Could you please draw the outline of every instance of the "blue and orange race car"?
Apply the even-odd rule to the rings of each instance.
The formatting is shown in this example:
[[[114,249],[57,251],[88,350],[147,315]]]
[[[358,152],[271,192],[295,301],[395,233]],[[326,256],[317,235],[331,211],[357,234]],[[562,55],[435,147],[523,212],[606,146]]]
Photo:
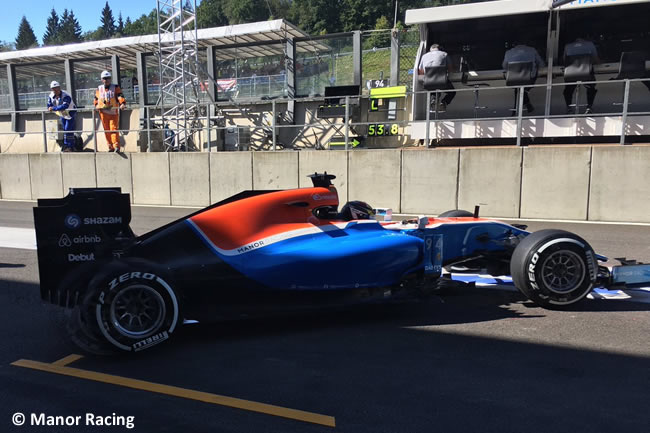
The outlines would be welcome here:
[[[34,210],[42,299],[71,309],[70,329],[73,340],[88,351],[114,350],[141,351],[169,339],[184,319],[211,321],[333,306],[426,297],[449,281],[443,269],[455,273],[483,271],[493,275],[511,275],[516,286],[529,298],[543,307],[563,307],[582,300],[595,286],[635,285],[650,281],[650,265],[628,264],[611,269],[598,264],[607,258],[597,255],[585,240],[567,231],[550,230],[528,233],[525,226],[511,225],[456,209],[434,218],[423,217],[400,222],[374,220],[374,210],[364,202],[349,202],[339,211],[338,193],[330,181],[335,177],[326,173],[311,175],[313,187],[279,191],[246,191],[138,237],[130,229],[130,197],[116,188],[73,189],[62,199],[40,199]]]

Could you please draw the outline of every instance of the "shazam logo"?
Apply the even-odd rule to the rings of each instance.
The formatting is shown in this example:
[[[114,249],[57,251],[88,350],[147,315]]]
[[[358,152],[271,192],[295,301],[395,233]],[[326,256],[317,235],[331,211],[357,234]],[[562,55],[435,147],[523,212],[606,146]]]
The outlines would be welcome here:
[[[79,227],[81,225],[81,221],[80,217],[74,214],[70,214],[65,218],[64,222],[66,227],[71,229],[75,229]]]
[[[72,245],[72,241],[71,240],[68,236],[67,234],[63,234],[59,240],[58,244],[60,248],[69,247]]]

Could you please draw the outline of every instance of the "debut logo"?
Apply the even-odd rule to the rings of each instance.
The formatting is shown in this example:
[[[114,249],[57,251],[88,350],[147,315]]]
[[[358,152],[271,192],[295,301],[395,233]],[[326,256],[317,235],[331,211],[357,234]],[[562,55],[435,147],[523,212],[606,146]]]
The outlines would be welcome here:
[[[65,217],[64,223],[66,227],[70,229],[74,229],[78,228],[81,224],[81,219],[78,215],[74,214],[70,214]]]
[[[95,257],[93,252],[89,254],[68,254],[68,262],[84,262],[95,261]]]

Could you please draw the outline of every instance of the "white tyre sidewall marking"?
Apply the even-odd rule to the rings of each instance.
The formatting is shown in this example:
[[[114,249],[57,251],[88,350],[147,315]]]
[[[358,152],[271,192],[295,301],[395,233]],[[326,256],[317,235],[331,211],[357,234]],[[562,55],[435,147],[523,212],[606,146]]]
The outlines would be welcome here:
[[[579,246],[583,251],[586,257],[584,265],[585,267],[585,273],[588,273],[591,281],[595,274],[597,276],[597,266],[594,270],[595,263],[593,250],[587,250],[585,244],[573,238],[558,238],[550,241],[537,248],[526,267],[526,273],[527,279],[534,291],[539,291],[539,287],[536,280],[535,273],[536,267],[539,262],[539,255],[548,248],[559,243],[571,243]],[[584,292],[579,296],[569,302],[561,302],[550,300],[547,302],[557,305],[569,305],[578,301],[593,289],[593,282],[587,286],[586,292]],[[535,259],[534,264],[532,261],[533,257]]]
[[[146,338],[142,340],[134,342],[132,346],[127,346],[115,340],[105,327],[101,309],[104,304],[104,300],[106,295],[105,291],[102,291],[99,296],[96,308],[96,320],[103,335],[110,343],[121,349],[128,351],[134,350],[131,347],[147,339]],[[172,322],[169,329],[157,332],[157,334],[164,332],[171,334],[174,330],[178,322],[179,311],[177,298],[169,285],[161,278],[155,275],[155,281],[159,283],[168,293],[173,306],[173,315]],[[111,291],[117,286],[114,286],[108,289]]]

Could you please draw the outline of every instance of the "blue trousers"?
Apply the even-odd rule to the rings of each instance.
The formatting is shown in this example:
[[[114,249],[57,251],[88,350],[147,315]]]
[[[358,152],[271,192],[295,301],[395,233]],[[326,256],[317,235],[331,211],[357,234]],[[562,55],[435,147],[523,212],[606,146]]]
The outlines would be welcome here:
[[[75,131],[75,118],[73,115],[71,119],[66,119],[62,117],[60,119],[63,127],[64,133],[64,147],[71,148],[69,149],[74,149],[75,143],[74,133],[70,132],[64,132],[67,131]]]

